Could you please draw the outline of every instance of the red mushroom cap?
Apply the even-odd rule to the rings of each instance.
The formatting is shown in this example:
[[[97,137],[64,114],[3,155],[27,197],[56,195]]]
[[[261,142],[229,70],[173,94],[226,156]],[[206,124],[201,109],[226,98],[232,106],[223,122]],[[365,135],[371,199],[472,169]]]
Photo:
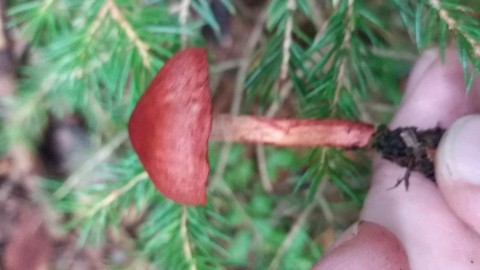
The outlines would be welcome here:
[[[137,104],[130,119],[128,129],[132,144],[146,170],[157,189],[166,197],[178,203],[192,205],[206,205],[206,188],[209,171],[207,152],[209,135],[211,130],[211,100],[208,82],[208,63],[205,49],[197,48],[188,48],[178,53],[168,60],[153,80]]]

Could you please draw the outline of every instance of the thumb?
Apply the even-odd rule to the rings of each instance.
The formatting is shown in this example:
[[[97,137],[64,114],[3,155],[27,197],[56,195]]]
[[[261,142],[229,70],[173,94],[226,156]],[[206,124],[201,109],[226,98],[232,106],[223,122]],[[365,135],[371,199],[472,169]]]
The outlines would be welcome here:
[[[312,270],[327,270],[348,269],[365,270],[373,269],[394,270],[402,269],[406,270],[410,269],[406,253],[400,242],[394,234],[382,226],[372,222],[364,222],[360,221],[348,229],[338,240],[335,247],[327,253],[323,259],[313,266]]]
[[[448,129],[441,142],[437,150],[436,161],[436,173],[438,185],[446,200],[454,212],[467,224],[480,234],[480,200],[480,115],[472,115],[463,117],[458,120]]]

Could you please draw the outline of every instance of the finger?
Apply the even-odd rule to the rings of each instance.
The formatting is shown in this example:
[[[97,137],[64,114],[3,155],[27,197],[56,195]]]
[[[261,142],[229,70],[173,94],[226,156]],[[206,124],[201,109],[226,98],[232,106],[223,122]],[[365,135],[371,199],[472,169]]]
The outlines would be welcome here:
[[[436,168],[437,181],[440,189],[450,206],[458,216],[478,233],[480,234],[480,151],[480,115],[470,115],[462,118],[455,122],[443,137],[440,145],[437,151]]]
[[[343,240],[339,245],[335,247],[318,263],[311,269],[318,270],[326,269],[330,270],[341,269],[354,269],[359,270],[366,269],[383,269],[387,270],[392,269],[409,269],[407,257],[405,252],[397,238],[390,232],[381,226],[377,224],[369,222],[361,222],[343,234]]]
[[[431,128],[435,127],[439,125],[445,128],[449,126],[457,119],[462,116],[473,113],[479,110],[480,106],[480,80],[475,80],[468,95],[464,81],[463,70],[455,49],[447,49],[445,53],[445,63],[440,59],[438,50],[428,50],[427,57],[422,56],[414,68],[407,83],[406,91],[400,107],[394,117],[390,125],[392,128],[404,126],[416,126],[422,129]],[[432,61],[431,57],[431,53],[435,53],[438,57]]]
[[[407,192],[402,186],[389,190],[398,178],[404,175],[404,169],[385,161],[377,161],[377,168],[374,174],[377,184],[372,186],[366,199],[361,215],[361,219],[377,223],[383,226],[397,236],[408,256],[411,269],[479,269],[480,261],[480,238],[455,215],[437,189],[428,179],[420,175],[413,173],[410,179],[410,187]]]
[[[385,160],[378,158],[374,162],[374,174],[371,188],[365,202],[361,216],[362,220],[376,222],[394,233],[399,239],[406,251],[412,269],[470,269],[478,269],[480,261],[480,238],[454,215],[439,192],[436,185],[418,173],[413,172],[410,178],[410,187],[408,191],[401,187],[389,190],[399,178],[404,177],[405,169]],[[478,109],[480,88],[478,82],[474,83],[470,96],[465,95],[466,89],[463,79],[463,72],[455,50],[447,49],[443,65],[436,50],[437,58],[432,61],[430,57],[420,59],[408,81],[405,96],[400,108],[391,123],[391,127],[416,126],[422,129],[435,127],[439,125],[446,128],[456,119],[462,115],[469,114]]]

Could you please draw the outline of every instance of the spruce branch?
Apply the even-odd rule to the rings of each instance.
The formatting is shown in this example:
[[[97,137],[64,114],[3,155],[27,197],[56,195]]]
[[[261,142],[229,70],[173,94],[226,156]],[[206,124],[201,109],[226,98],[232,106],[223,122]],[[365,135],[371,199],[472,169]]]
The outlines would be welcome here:
[[[12,145],[17,143],[20,141],[27,142],[39,134],[42,127],[38,127],[44,122],[42,118],[46,112],[41,109],[46,107],[47,99],[55,80],[55,76],[48,76],[42,80],[33,93],[25,93],[22,97],[25,101],[17,99],[13,101],[12,111],[6,116],[6,121],[9,127],[5,132],[4,130],[7,143]],[[24,132],[28,130],[30,132]]]
[[[310,203],[300,214],[296,221],[293,225],[285,238],[279,248],[276,252],[274,257],[267,269],[268,270],[275,270],[280,268],[281,261],[288,250],[297,234],[305,224],[308,218],[315,207],[315,203]]]
[[[328,180],[326,172],[327,164],[328,160],[332,157],[328,156],[327,158],[327,154],[329,154],[328,148],[321,148],[320,152],[318,155],[318,160],[316,161],[316,165],[311,167],[311,169],[304,175],[307,176],[314,177],[314,180],[313,180],[307,196],[308,197],[308,201],[312,201],[316,194],[321,193],[319,190],[322,183],[328,182],[324,180]],[[299,185],[304,181],[300,181]]]
[[[316,197],[316,201],[318,206],[321,210],[325,219],[329,226],[333,226],[335,222],[335,216],[329,203],[327,199],[324,194],[328,186],[330,181],[326,176],[325,178],[321,180],[318,190],[318,194]]]
[[[429,0],[428,3],[437,11],[439,16],[447,25],[449,30],[453,31],[459,34],[467,41],[474,56],[480,62],[480,43],[476,40],[468,33],[461,27],[460,27],[458,22],[452,17],[446,9],[442,8],[441,0]]]
[[[29,98],[27,102],[21,105],[20,110],[17,110],[15,115],[12,119],[13,124],[17,124],[21,125],[27,120],[31,117],[33,111],[35,111],[48,94],[54,82],[54,77],[53,76],[46,78],[40,86],[38,90],[33,93]]]
[[[94,168],[103,163],[112,155],[115,150],[119,147],[128,139],[127,132],[123,131],[113,137],[111,141],[106,144],[100,149],[78,169],[74,172],[66,179],[64,183],[54,194],[57,199],[61,199],[65,196],[76,186],[91,173]]]
[[[179,20],[180,24],[181,27],[184,28],[186,27],[187,21],[189,14],[190,4],[190,0],[182,0],[180,4]],[[182,44],[182,48],[185,48],[187,44],[187,41],[188,37],[185,33],[181,35]]]
[[[97,203],[95,203],[91,210],[83,214],[80,218],[90,218],[96,215],[98,212],[107,207],[117,200],[123,195],[130,190],[136,185],[140,182],[149,178],[146,172],[142,172],[131,179],[127,181],[127,183],[122,187],[112,191],[110,193],[107,197]]]
[[[43,3],[42,8],[41,6],[40,13],[42,14],[46,13],[49,8],[51,8],[51,7],[54,2],[54,0],[44,0]]]
[[[219,192],[225,196],[230,200],[232,200],[235,207],[240,213],[243,219],[243,220],[250,229],[253,232],[256,239],[260,239],[257,241],[261,242],[263,241],[263,237],[261,233],[260,233],[255,225],[254,220],[254,219],[248,212],[245,208],[241,201],[237,198],[232,190],[226,183],[222,182],[220,182],[216,188]]]
[[[106,15],[110,15],[113,20],[117,22],[126,35],[134,45],[137,49],[142,59],[143,64],[145,68],[150,69],[151,67],[151,63],[149,53],[149,46],[144,42],[140,39],[138,35],[123,14],[119,6],[115,2],[115,0],[105,0],[104,4],[101,8],[93,25],[92,24],[91,32],[95,32],[98,27],[97,23],[99,26]]]
[[[98,12],[95,19],[94,20],[91,24],[88,30],[88,34],[89,40],[92,39],[100,27],[102,23],[106,18],[106,15],[110,12],[111,6],[110,1],[105,1]]]
[[[279,92],[279,97],[271,104],[266,113],[266,117],[273,117],[280,108],[284,101],[290,94],[292,87],[288,81],[288,76],[290,57],[290,53],[293,36],[294,14],[296,10],[296,0],[288,0],[286,3],[288,15],[284,32],[284,37],[282,49],[282,60],[279,77],[276,84],[276,91]],[[270,193],[272,190],[272,186],[270,178],[268,174],[265,150],[263,145],[256,145],[255,149],[257,157],[260,179],[265,191]]]
[[[343,33],[343,39],[340,46],[340,50],[344,55],[340,61],[340,65],[338,71],[336,83],[336,87],[334,91],[334,95],[331,106],[332,114],[334,114],[337,108],[338,100],[339,102],[340,93],[344,87],[345,81],[347,60],[345,55],[350,48],[351,36],[354,29],[353,16],[354,0],[348,0],[347,5],[347,11],[345,17],[347,23]]]
[[[266,154],[263,145],[256,145],[255,149],[256,153],[257,161],[257,165],[261,183],[265,192],[270,193],[273,191],[273,187],[271,182],[272,182],[268,173],[267,162]]]
[[[478,31],[480,25],[477,18],[479,8],[471,6],[468,1],[432,0],[419,1],[417,5],[412,5],[412,1],[402,1],[394,0],[395,4],[399,7],[405,26],[415,35],[414,39],[418,48],[422,50],[435,44],[436,39],[442,55],[444,55],[445,48],[449,45],[450,40],[454,41],[459,54],[464,73],[464,79],[466,86],[466,91],[470,90],[475,76],[480,70],[480,55]],[[469,63],[472,64],[473,69],[470,68]],[[431,27],[437,25],[439,27]]]
[[[157,268],[168,269],[176,269],[180,267],[182,269],[219,269],[221,258],[226,252],[216,241],[224,241],[228,238],[216,229],[206,225],[212,223],[221,224],[220,216],[213,214],[212,209],[183,207],[176,204],[165,201],[160,206],[153,208],[149,215],[149,219],[141,226],[139,238],[143,244],[144,253],[153,263]]]
[[[290,52],[292,41],[293,21],[294,14],[296,10],[296,0],[287,0],[286,4],[287,8],[287,19],[284,31],[284,39],[282,49],[282,62],[280,70],[280,74],[279,81],[283,82],[287,79],[289,63],[290,59]]]
[[[359,106],[356,96],[360,94],[362,90],[367,88],[364,83],[351,83],[357,80],[362,79],[369,70],[369,66],[363,62],[364,57],[357,61],[359,53],[369,54],[371,46],[365,46],[357,41],[363,35],[362,31],[367,31],[355,6],[359,4],[352,0],[337,2],[334,6],[336,10],[329,20],[322,25],[318,33],[305,52],[306,56],[310,57],[313,64],[309,71],[305,72],[305,79],[313,85],[318,85],[308,93],[309,86],[296,86],[299,88],[303,88],[299,98],[301,104],[306,104],[302,110],[310,117],[331,117],[335,115],[358,117],[355,113],[351,114],[348,112],[357,111]],[[335,166],[327,171],[318,167],[310,167],[306,174],[313,178],[309,191],[308,200],[312,200],[322,179],[328,179],[332,173],[344,174],[338,171]],[[323,164],[327,153],[323,150],[319,153],[314,151],[312,157],[309,161]],[[335,154],[331,153],[328,157],[329,162],[335,163],[342,159],[342,154]],[[318,107],[310,109],[308,103],[323,101],[322,105],[329,110],[321,109]],[[355,68],[356,65],[363,65],[363,68]],[[335,185],[340,182],[332,181]],[[341,92],[347,91],[348,95]],[[312,109],[316,111],[309,112]]]
[[[190,264],[189,270],[196,270],[198,269],[196,265],[195,261],[192,256],[192,249],[190,241],[188,235],[187,223],[188,219],[188,209],[185,205],[184,207],[183,205],[182,210],[180,225],[180,231],[181,237],[183,244],[183,249],[186,261]]]
[[[296,11],[296,0],[288,0],[286,3],[287,14],[287,18],[283,35],[282,54],[282,60],[280,70],[280,74],[277,80],[276,87],[276,92],[278,93],[278,97],[268,108],[266,112],[266,117],[273,117],[281,107],[286,98],[289,96],[292,89],[292,85],[288,81],[288,75],[290,64],[291,52],[291,48],[293,40],[293,35],[294,15]]]

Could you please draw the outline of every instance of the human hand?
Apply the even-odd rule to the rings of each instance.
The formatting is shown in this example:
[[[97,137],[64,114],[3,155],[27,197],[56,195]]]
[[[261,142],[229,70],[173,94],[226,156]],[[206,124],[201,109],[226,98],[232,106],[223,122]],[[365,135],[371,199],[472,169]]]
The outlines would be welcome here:
[[[408,81],[403,102],[391,123],[390,128],[416,126],[420,129],[434,128],[438,125],[448,129],[437,150],[435,164],[437,186],[420,174],[413,172],[410,177],[410,186],[407,192],[401,187],[390,189],[405,173],[405,169],[377,156],[374,161],[374,173],[371,187],[360,216],[360,221],[348,229],[321,261],[316,264],[312,269],[436,269],[480,269],[480,115],[470,115],[480,112],[480,80],[475,80],[470,94],[466,94],[462,68],[455,49],[446,49],[444,64],[440,58],[438,50],[426,51],[417,62]]]

